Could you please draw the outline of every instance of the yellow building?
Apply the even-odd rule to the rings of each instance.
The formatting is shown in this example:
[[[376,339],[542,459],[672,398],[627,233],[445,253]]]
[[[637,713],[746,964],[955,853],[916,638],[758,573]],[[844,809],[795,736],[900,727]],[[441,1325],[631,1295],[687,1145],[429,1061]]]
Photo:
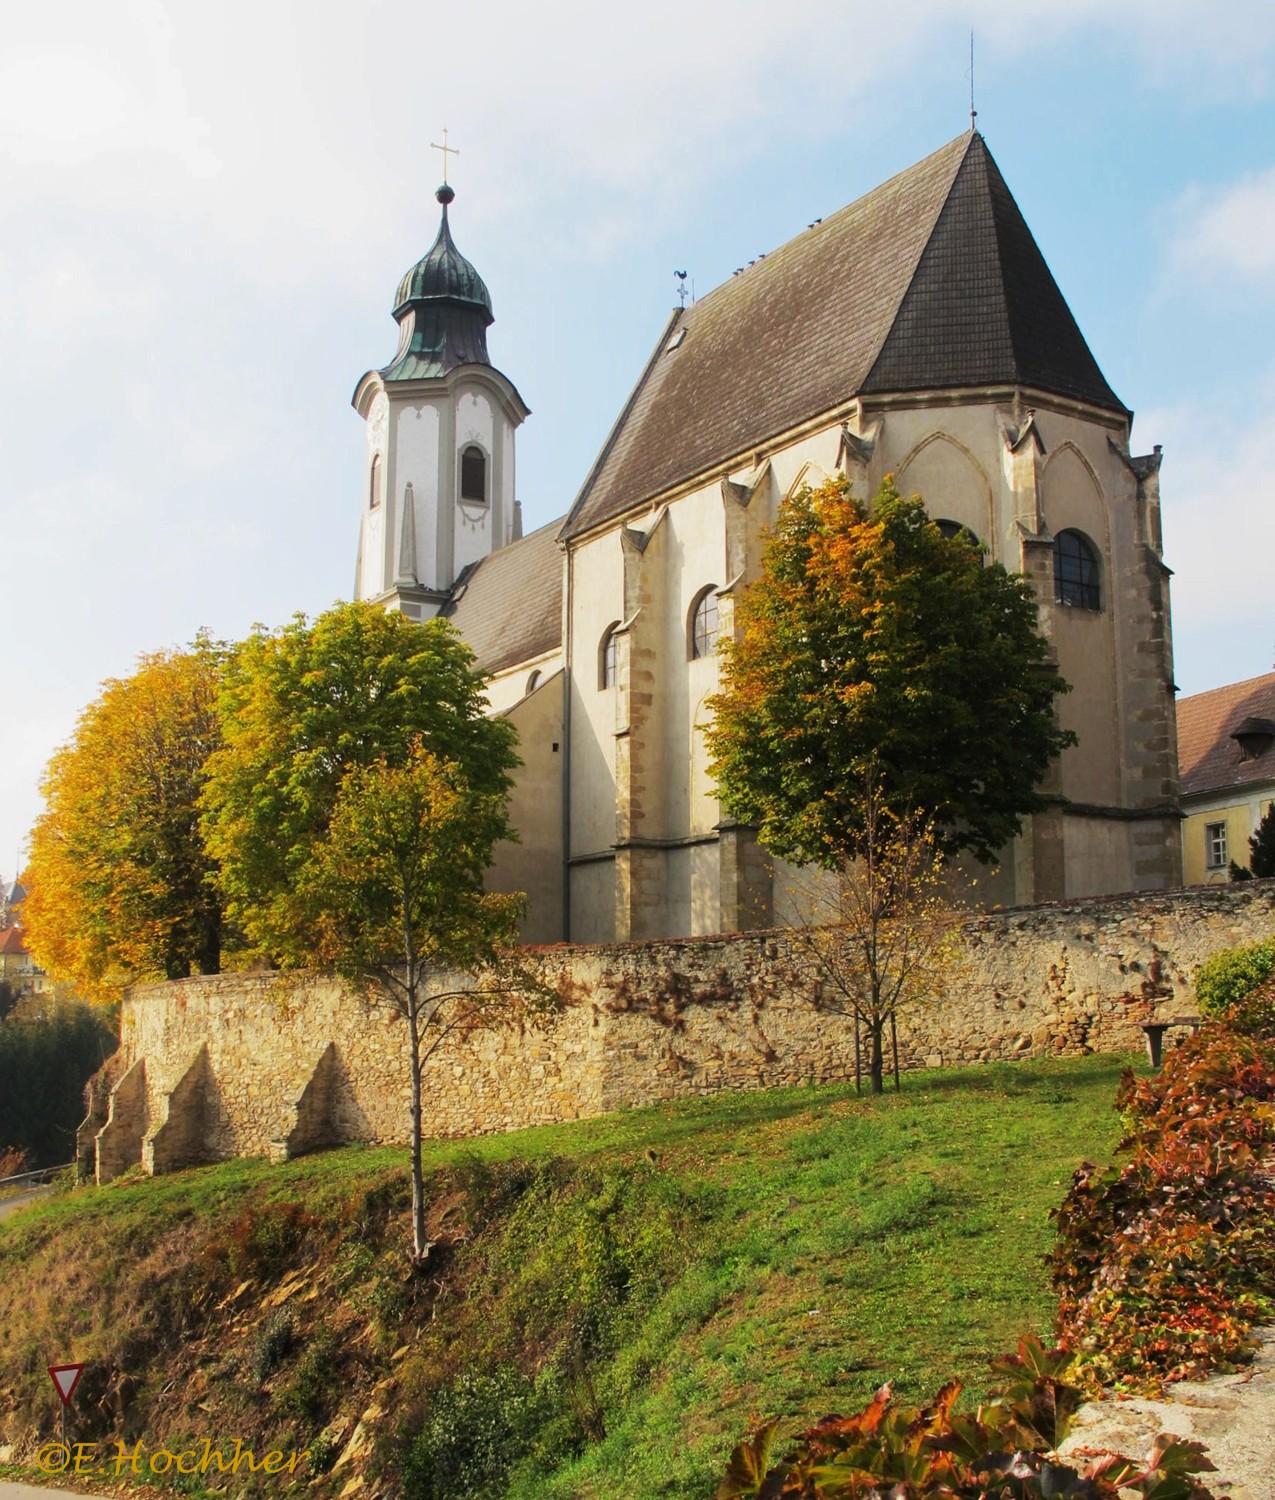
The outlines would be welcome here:
[[[1185,698],[1178,705],[1178,726],[1184,874],[1187,884],[1227,882],[1231,862],[1246,869],[1250,861],[1249,840],[1275,797],[1275,676],[1275,672]]]

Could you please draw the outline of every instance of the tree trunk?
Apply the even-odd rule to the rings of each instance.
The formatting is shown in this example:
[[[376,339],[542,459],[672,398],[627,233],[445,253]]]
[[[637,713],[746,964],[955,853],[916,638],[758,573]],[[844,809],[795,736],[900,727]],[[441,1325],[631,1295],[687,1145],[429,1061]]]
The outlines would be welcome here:
[[[885,1017],[877,1015],[869,1024],[871,1042],[869,1074],[870,1078],[870,1090],[873,1095],[883,1094],[883,1033]]]
[[[424,1207],[423,1177],[421,1165],[421,1061],[416,975],[410,974],[408,989],[408,1011],[411,1077],[411,1159],[413,1262],[419,1264],[425,1256]]]

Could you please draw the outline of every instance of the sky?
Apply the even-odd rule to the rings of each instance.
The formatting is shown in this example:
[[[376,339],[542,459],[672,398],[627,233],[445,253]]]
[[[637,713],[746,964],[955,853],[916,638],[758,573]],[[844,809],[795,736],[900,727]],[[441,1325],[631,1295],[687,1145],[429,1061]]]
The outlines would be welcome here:
[[[40,771],[105,679],[128,674],[140,654],[188,642],[201,627],[226,640],[350,596],[360,514],[363,431],[348,402],[358,377],[394,354],[393,289],[436,234],[441,130],[450,130],[453,235],[493,293],[490,353],[533,410],[518,436],[518,485],[527,530],[565,513],[668,316],[681,268],[700,294],[968,128],[971,28],[979,125],[1110,383],[1135,414],[1134,452],[1162,443],[1165,555],[1173,576],[1176,678],[1185,694],[1272,670],[1275,647],[1269,584],[1275,539],[1275,6],[1261,0],[1165,0],[892,0],[689,0],[623,8],[575,0],[457,4],[112,0],[41,7],[0,0],[0,520],[5,646],[0,652],[0,875],[12,875],[39,807]]]

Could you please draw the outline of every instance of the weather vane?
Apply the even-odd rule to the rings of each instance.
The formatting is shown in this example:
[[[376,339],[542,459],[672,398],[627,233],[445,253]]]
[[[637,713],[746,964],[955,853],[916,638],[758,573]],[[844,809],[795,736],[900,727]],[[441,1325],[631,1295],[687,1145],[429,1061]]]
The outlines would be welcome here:
[[[686,270],[678,271],[674,270],[674,275],[678,282],[677,293],[682,307],[685,307],[688,291],[686,286],[686,282],[688,274]]]
[[[970,130],[974,132],[977,113],[975,103],[974,64],[975,60],[974,53],[974,32],[971,28],[970,37],[970,65],[969,69],[970,91]]]
[[[448,178],[447,160],[448,154],[459,155],[459,148],[451,148],[448,144],[448,129],[444,127],[442,133],[444,138],[442,145],[430,142],[431,149],[439,150],[443,157],[443,184],[447,186]]]

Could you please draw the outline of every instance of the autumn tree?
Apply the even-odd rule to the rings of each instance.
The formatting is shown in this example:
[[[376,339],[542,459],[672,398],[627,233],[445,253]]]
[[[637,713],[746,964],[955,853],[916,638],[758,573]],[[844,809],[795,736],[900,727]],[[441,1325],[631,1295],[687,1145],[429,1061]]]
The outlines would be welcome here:
[[[517,760],[513,726],[486,711],[484,681],[471,653],[448,623],[437,619],[421,624],[366,603],[338,605],[311,622],[300,616],[276,632],[259,631],[236,649],[224,675],[221,703],[224,743],[211,760],[203,801],[206,842],[220,866],[220,886],[229,911],[241,926],[252,949],[284,968],[314,962],[314,914],[307,895],[315,861],[321,857],[344,776],[353,768],[383,764],[389,771],[405,768],[420,745],[442,763],[459,767],[475,797],[504,798]]]
[[[318,961],[391,1005],[405,1018],[409,1042],[413,1260],[420,1264],[427,1253],[421,1161],[423,1066],[449,1036],[546,1017],[556,1008],[557,995],[510,956],[525,898],[483,891],[483,875],[496,840],[509,836],[504,794],[472,788],[461,766],[439,758],[417,739],[400,766],[383,756],[369,765],[351,765],[340,782],[327,830],[298,877],[298,908],[305,913],[306,940]]]
[[[33,830],[23,917],[28,945],[38,964],[87,999],[107,999],[126,983],[151,974],[171,978],[218,971],[223,939],[222,911],[213,878],[215,870],[201,836],[198,805],[209,757],[220,741],[216,697],[223,650],[201,636],[190,648],[143,655],[131,677],[106,682],[99,697],[83,711],[71,740],[50,760],[42,784],[45,807]]]
[[[943,851],[933,821],[922,814],[895,811],[881,798],[876,767],[870,767],[859,784],[862,830],[859,856],[840,865],[834,877],[816,882],[789,899],[795,903],[797,920],[791,939],[795,962],[811,981],[819,1009],[851,1018],[854,1024],[856,1088],[861,1075],[860,1038],[866,1039],[868,1080],[872,1094],[883,1092],[886,1033],[891,1037],[896,1088],[898,1084],[897,1020],[900,1015],[934,997],[960,973],[959,936],[946,888]]]
[[[968,536],[946,537],[929,519],[919,497],[900,496],[889,477],[870,504],[857,501],[841,476],[784,502],[765,550],[762,577],[745,591],[737,609],[737,639],[721,641],[722,691],[714,701],[716,723],[707,735],[723,807],[739,821],[755,824],[765,845],[786,859],[835,871],[864,853],[869,840],[862,786],[870,775],[882,808],[898,818],[922,819],[944,855],[967,849],[986,862],[1020,830],[1022,817],[1043,806],[1037,787],[1051,761],[1074,737],[1054,722],[1054,699],[1067,689],[1050,662],[1030,583],[987,561]]]

